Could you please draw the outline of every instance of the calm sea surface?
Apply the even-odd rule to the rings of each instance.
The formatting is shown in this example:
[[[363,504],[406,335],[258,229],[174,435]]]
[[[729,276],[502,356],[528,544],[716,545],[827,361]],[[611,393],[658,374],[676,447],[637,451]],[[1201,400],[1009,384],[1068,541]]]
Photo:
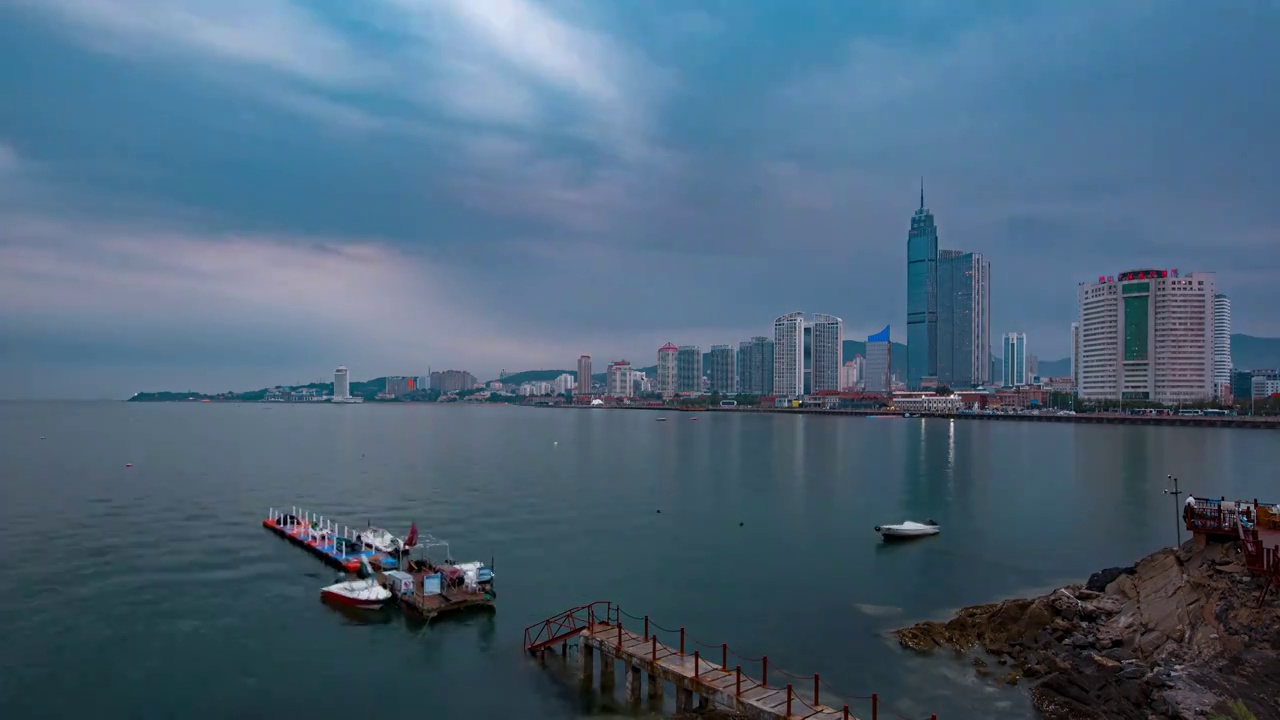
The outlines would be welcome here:
[[[670,422],[655,422],[658,413],[416,405],[303,406],[88,403],[0,403],[0,645],[0,717],[74,717],[278,717],[283,709],[330,714],[366,712],[369,704],[422,717],[600,717],[614,712],[579,695],[561,671],[540,668],[520,652],[524,627],[574,605],[605,599],[711,644],[722,643],[799,675],[816,671],[848,697],[876,692],[901,717],[992,718],[1028,716],[1025,691],[997,689],[973,678],[971,666],[945,656],[924,660],[901,652],[885,631],[958,608],[1077,580],[1102,567],[1127,563],[1175,539],[1176,509],[1161,491],[1170,472],[1194,493],[1245,497],[1277,495],[1267,482],[1280,439],[1266,431],[771,415],[668,413]],[[259,525],[269,507],[300,505],[352,525],[378,524],[403,534],[411,523],[451,542],[457,560],[496,558],[498,612],[422,625],[390,613],[362,621],[321,604],[317,592],[335,573]],[[886,547],[871,528],[878,524],[928,518],[944,526],[939,538]]]

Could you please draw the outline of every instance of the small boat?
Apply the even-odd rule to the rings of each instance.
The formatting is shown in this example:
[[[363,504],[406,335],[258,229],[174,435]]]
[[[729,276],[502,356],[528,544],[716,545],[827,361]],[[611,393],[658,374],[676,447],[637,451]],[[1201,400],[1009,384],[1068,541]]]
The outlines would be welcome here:
[[[940,532],[940,528],[936,522],[930,519],[923,523],[911,521],[906,521],[900,524],[876,526],[875,531],[881,534],[884,539],[906,539],[936,535]]]
[[[911,413],[908,412],[903,414],[904,419],[905,418],[912,418],[919,417],[919,414],[915,414]]]
[[[398,555],[413,545],[413,543],[397,537],[385,529],[374,527],[369,527],[357,534],[356,541],[364,546],[389,555]],[[411,538],[415,534],[415,530],[411,530]]]
[[[321,599],[335,604],[362,609],[375,609],[380,607],[393,597],[391,591],[379,584],[367,561],[363,557],[360,562],[357,579],[337,583],[321,589]]]
[[[665,416],[661,416],[656,418],[656,421],[660,422],[667,421],[667,419]]]

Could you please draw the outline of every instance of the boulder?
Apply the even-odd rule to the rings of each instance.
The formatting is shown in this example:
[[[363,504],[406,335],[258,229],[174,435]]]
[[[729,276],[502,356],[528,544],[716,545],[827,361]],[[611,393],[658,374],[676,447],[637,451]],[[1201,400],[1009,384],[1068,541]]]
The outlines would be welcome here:
[[[1085,589],[1094,592],[1102,592],[1106,590],[1107,586],[1120,577],[1124,575],[1132,575],[1136,571],[1134,566],[1127,567],[1116,567],[1108,568],[1094,573],[1090,576],[1085,584]]]

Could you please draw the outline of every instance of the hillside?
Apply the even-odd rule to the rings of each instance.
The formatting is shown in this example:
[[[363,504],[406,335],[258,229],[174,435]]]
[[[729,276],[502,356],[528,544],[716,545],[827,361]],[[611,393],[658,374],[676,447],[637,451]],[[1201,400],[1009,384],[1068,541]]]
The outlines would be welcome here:
[[[211,394],[205,394],[193,392],[175,392],[171,391],[139,392],[127,400],[130,402],[163,402],[212,400],[227,401],[242,401],[253,402],[263,400],[270,388],[262,388],[257,390]],[[353,396],[371,400],[386,388],[386,377],[381,377],[362,382],[354,381],[349,383],[349,392]],[[292,389],[318,389],[324,394],[332,395],[333,383],[309,383],[294,385],[281,385],[276,387],[286,387]]]
[[[1238,369],[1243,370],[1280,368],[1280,338],[1266,338],[1240,334],[1232,334],[1232,355],[1233,365]]]
[[[548,382],[553,381],[561,375],[568,374],[573,375],[576,379],[576,371],[568,370],[528,370],[515,373],[509,373],[500,381],[505,385],[518,385],[527,382]]]

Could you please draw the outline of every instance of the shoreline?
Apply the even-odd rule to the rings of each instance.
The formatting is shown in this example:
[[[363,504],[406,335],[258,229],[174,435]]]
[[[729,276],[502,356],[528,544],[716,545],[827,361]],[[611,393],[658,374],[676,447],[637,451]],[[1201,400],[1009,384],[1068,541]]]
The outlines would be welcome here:
[[[942,414],[941,413],[910,413],[910,419],[939,419],[973,421],[1027,422],[1188,427],[1242,428],[1280,430],[1280,417],[1258,416],[1216,417],[1212,416],[1149,416],[1114,413],[1078,413],[1074,415],[989,414],[971,413]],[[756,413],[902,419],[908,414],[904,411],[883,409],[878,410],[754,407],[687,407],[656,405],[617,405],[593,406],[568,403],[516,403],[408,401],[374,401],[358,403],[363,406],[385,405],[390,406],[421,405],[444,406],[498,406],[547,408],[581,410],[617,410],[664,411],[690,413]],[[139,404],[181,403],[210,405],[229,404],[258,404],[266,406],[332,406],[330,402],[269,402],[257,400],[175,400],[118,401]]]
[[[1032,704],[1045,720],[1201,718],[1228,713],[1230,702],[1243,702],[1259,720],[1280,720],[1280,699],[1274,691],[1280,676],[1280,599],[1272,597],[1259,604],[1263,582],[1247,573],[1238,542],[1196,546],[1190,541],[1179,549],[1160,549],[1128,567],[1109,568],[1093,574],[1086,583],[1065,585],[1037,597],[1012,599],[963,608],[947,621],[924,621],[892,632],[903,647],[927,655],[949,648],[956,662],[968,661],[978,677],[1009,685],[1032,684]]]

